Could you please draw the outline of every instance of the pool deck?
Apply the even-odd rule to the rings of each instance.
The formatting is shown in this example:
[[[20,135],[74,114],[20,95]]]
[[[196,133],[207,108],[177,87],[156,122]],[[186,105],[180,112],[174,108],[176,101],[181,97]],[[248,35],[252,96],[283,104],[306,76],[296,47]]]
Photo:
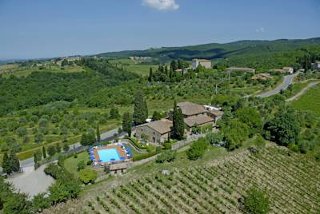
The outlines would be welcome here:
[[[108,149],[116,149],[120,157],[124,157],[126,161],[127,159],[128,161],[127,153],[123,150],[125,149],[122,149],[120,145],[105,145],[107,146],[95,148],[93,151],[94,151],[94,156],[96,161],[100,160],[100,158],[98,152],[98,151]],[[104,163],[103,163],[101,164],[106,164]]]

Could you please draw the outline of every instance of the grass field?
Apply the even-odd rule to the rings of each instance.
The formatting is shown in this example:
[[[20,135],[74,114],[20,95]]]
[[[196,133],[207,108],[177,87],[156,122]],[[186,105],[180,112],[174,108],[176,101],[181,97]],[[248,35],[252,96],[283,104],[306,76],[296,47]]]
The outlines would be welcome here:
[[[29,75],[33,72],[49,72],[64,73],[68,73],[81,72],[85,70],[81,67],[77,65],[73,65],[64,67],[57,65],[52,64],[41,67],[37,66],[33,67],[29,66],[23,66],[21,67],[16,64],[11,64],[9,65],[4,65],[0,66],[0,75],[2,72],[3,77],[7,78],[13,75],[17,77],[24,77]]]
[[[138,176],[139,169],[130,171],[125,175],[109,181],[92,186],[77,201],[69,201],[65,204],[49,209],[43,213],[242,213],[239,209],[239,199],[244,196],[247,189],[254,185],[266,190],[271,202],[271,213],[295,213],[300,214],[319,213],[320,209],[319,186],[320,165],[305,156],[290,152],[282,148],[272,146],[257,155],[251,154],[246,150],[238,151],[227,155],[223,155],[218,158],[211,156],[210,160],[203,160],[202,165],[194,164],[189,165],[190,161],[184,161],[184,166],[179,166],[174,163],[162,166],[170,171],[170,175],[163,175],[157,166],[146,165],[144,170],[155,169]]]
[[[296,101],[293,102],[293,107],[300,110],[307,110],[312,111],[318,115],[319,117],[320,115],[320,87],[319,85],[314,88],[309,89],[301,98]]]
[[[68,171],[75,175],[77,178],[79,175],[79,173],[77,169],[77,165],[82,161],[84,161],[85,165],[90,159],[89,158],[88,152],[84,151],[86,152],[84,152],[77,154],[77,158],[76,158],[73,156],[72,156],[68,158],[64,161],[64,166],[66,169]],[[90,165],[89,167],[91,167]]]
[[[122,68],[133,73],[135,73],[142,76],[148,76],[150,68],[151,66],[154,72],[158,67],[158,65],[152,65],[137,63],[129,59],[118,59],[116,60],[110,60],[109,62],[114,65],[117,65],[117,67]]]

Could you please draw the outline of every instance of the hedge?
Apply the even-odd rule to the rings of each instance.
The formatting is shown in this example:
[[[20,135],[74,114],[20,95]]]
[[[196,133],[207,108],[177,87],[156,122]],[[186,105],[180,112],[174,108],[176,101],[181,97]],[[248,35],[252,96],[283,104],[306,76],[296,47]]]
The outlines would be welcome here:
[[[150,157],[157,155],[158,153],[157,151],[153,151],[153,152],[142,154],[136,155],[133,157],[133,161],[137,161],[149,158]]]

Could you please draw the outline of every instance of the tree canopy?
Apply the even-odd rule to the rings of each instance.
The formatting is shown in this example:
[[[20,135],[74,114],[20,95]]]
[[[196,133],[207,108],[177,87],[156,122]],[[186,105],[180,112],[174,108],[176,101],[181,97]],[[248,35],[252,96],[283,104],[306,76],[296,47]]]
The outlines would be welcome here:
[[[297,143],[300,131],[300,125],[298,121],[295,113],[291,110],[285,110],[278,113],[277,113],[273,119],[269,121],[265,124],[264,128],[269,134],[270,132],[270,139],[274,141],[280,145],[287,146],[292,143],[293,144]]]
[[[183,116],[182,111],[177,105],[175,101],[174,103],[174,107],[172,115],[173,119],[172,136],[175,139],[179,140],[183,139],[184,135],[185,127],[184,120]]]
[[[145,122],[148,117],[148,110],[147,103],[145,99],[144,94],[142,91],[138,91],[135,96],[134,103],[134,107],[133,120],[136,126],[137,125],[141,124],[145,123]]]

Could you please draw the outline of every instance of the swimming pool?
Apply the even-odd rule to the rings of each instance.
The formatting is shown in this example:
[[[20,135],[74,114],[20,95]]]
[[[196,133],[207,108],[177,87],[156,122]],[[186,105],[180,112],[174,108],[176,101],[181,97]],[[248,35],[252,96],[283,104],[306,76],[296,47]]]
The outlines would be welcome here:
[[[117,161],[121,160],[120,157],[120,156],[116,148],[112,148],[108,149],[104,149],[100,150],[97,151],[100,159],[102,163],[103,162],[104,163],[112,161]]]

